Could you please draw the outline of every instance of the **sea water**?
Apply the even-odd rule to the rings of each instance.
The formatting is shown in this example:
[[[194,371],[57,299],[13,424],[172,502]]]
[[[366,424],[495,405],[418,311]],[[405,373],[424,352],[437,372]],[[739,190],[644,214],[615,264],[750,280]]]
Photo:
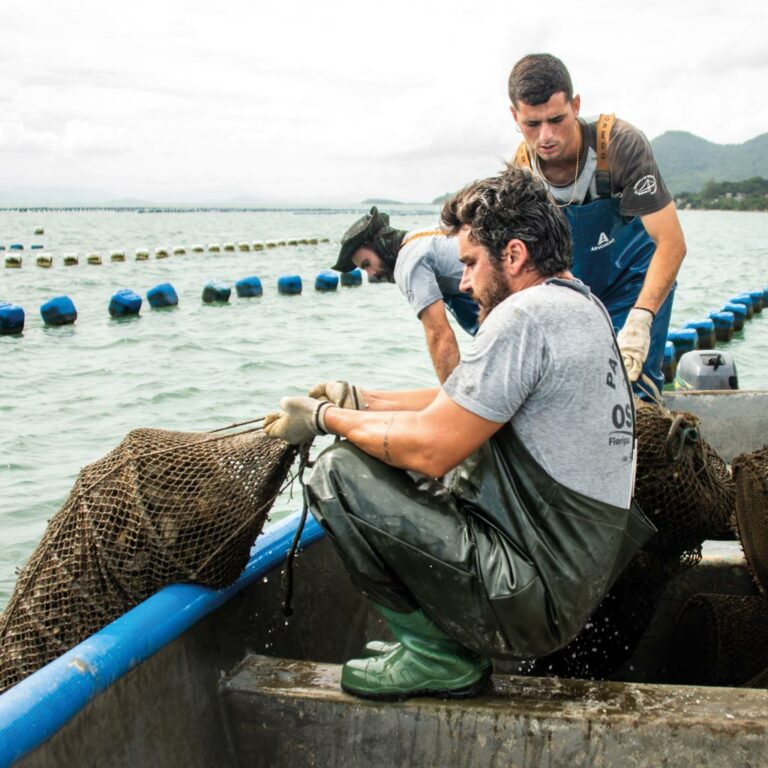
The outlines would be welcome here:
[[[314,276],[334,263],[340,235],[367,207],[155,213],[132,211],[56,211],[0,212],[0,244],[25,243],[22,270],[0,268],[0,299],[24,306],[28,320],[22,337],[0,337],[0,609],[5,605],[15,582],[15,569],[23,566],[74,483],[80,469],[113,449],[129,430],[140,426],[200,432],[255,418],[275,410],[282,395],[303,394],[316,382],[342,378],[369,388],[409,388],[436,385],[421,328],[394,284],[369,284],[325,294],[314,290]],[[735,294],[768,286],[768,215],[760,213],[681,211],[689,253],[680,274],[672,327],[699,318]],[[728,347],[735,355],[742,388],[768,388],[768,312],[755,318]],[[148,288],[169,281],[179,294],[178,308],[152,311],[145,300],[139,318],[112,320],[107,313],[109,298],[120,288],[131,288],[145,298]],[[261,298],[238,299],[234,290],[228,305],[206,305],[200,300],[204,285],[211,280],[230,284],[250,274],[260,277],[265,289]],[[313,237],[331,242],[244,252],[191,253],[190,246]],[[45,328],[39,314],[40,304],[57,295],[70,295],[79,311],[75,326]],[[405,229],[434,226],[440,210],[434,206],[390,206],[393,225]],[[305,280],[302,295],[278,295],[277,277],[297,273]],[[280,496],[273,510],[274,519],[300,507],[299,487]],[[33,243],[41,243],[54,258],[53,269],[36,268]],[[157,261],[154,248],[184,246],[187,253]],[[64,268],[61,256],[72,251],[80,256],[80,265]],[[100,267],[84,263],[87,252],[99,252],[104,262]],[[126,262],[110,263],[112,250],[125,250]],[[137,248],[149,249],[150,261],[134,261]],[[462,346],[469,339],[457,328]],[[32,235],[38,225],[46,234]]]

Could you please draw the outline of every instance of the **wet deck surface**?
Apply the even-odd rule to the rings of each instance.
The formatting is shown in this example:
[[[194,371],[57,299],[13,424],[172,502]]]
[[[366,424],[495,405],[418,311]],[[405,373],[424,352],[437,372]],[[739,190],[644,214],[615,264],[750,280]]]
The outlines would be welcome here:
[[[768,756],[765,745],[768,732],[768,691],[505,676],[495,676],[493,691],[477,699],[455,702],[424,698],[394,704],[363,701],[343,693],[339,687],[340,666],[250,655],[223,684],[222,691],[237,749],[248,765],[280,765],[296,760],[303,765],[374,765],[569,766],[713,766],[762,765]],[[293,734],[290,739],[268,736],[271,731]]]

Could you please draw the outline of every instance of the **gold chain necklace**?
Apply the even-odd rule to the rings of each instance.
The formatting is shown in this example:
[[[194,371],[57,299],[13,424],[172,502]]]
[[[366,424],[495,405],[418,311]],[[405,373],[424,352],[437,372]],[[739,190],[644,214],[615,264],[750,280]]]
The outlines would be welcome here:
[[[575,171],[570,199],[564,203],[559,203],[552,194],[554,207],[564,208],[572,204],[575,200],[579,170],[582,136],[582,132],[577,119],[576,125],[578,133],[578,138]],[[538,154],[534,151],[532,152],[534,159],[535,167],[537,172],[540,177],[547,185],[551,190],[552,186],[543,173],[540,167]]]

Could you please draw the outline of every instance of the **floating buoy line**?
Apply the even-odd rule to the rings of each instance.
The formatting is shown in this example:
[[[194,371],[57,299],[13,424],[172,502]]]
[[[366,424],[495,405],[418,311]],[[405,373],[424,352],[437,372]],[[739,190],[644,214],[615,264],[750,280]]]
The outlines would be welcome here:
[[[72,299],[68,296],[57,296],[40,305],[40,313],[45,326],[60,326],[74,324],[78,317],[78,312]],[[143,304],[143,298],[130,288],[117,290],[110,298],[107,308],[110,317],[117,319],[139,315]],[[340,279],[335,272],[324,270],[317,275],[314,282],[315,290],[323,293],[335,291],[338,285],[353,287],[362,285],[362,272],[358,268],[349,273],[341,273]],[[26,317],[25,311],[21,306],[0,300],[0,335],[17,335],[23,333]],[[172,284],[165,282],[150,288],[145,295],[152,310],[179,306],[179,297]],[[201,301],[206,304],[224,304],[229,302],[233,289],[227,282],[210,281],[202,288]],[[264,290],[262,282],[258,276],[250,275],[235,282],[236,295],[240,298],[262,297]],[[303,282],[301,275],[291,274],[278,277],[276,283],[277,292],[286,295],[302,294]]]
[[[134,251],[133,257],[134,261],[149,261],[152,255],[156,259],[164,259],[174,256],[182,256],[188,254],[248,252],[259,252],[282,247],[306,245],[316,245],[330,242],[330,238],[303,237],[267,241],[212,243],[206,245],[198,244],[189,246],[179,245],[171,247],[159,246],[153,249],[139,248]],[[25,245],[21,243],[10,243],[7,248],[8,254],[5,258],[5,267],[12,269],[23,268]],[[34,262],[37,267],[49,269],[57,263],[52,254],[44,252],[37,255]],[[77,266],[81,262],[77,253],[63,253],[60,258],[60,263],[64,266]],[[123,250],[113,250],[108,252],[108,260],[113,263],[120,263],[129,260],[129,255]],[[86,254],[85,263],[91,265],[103,265],[104,259],[99,252],[94,251]],[[30,251],[44,250],[44,244],[35,243],[28,246]],[[0,251],[6,251],[6,246],[0,243]]]
[[[665,383],[674,383],[677,371],[677,365],[683,355],[697,349],[705,350],[715,348],[716,344],[725,344],[731,341],[735,333],[743,331],[745,324],[768,307],[768,287],[761,290],[746,291],[728,299],[719,310],[710,311],[705,318],[687,322],[680,329],[668,331],[665,347],[662,367]]]

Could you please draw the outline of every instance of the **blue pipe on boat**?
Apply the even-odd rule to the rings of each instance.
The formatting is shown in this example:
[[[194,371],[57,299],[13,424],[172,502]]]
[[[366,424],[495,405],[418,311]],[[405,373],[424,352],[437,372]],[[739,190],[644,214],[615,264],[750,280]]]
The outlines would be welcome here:
[[[0,768],[6,768],[47,740],[94,698],[122,676],[165,646],[247,586],[260,578],[283,562],[290,548],[300,517],[298,512],[264,530],[256,541],[248,564],[238,579],[228,587],[218,590],[191,584],[176,584],[166,587],[90,637],[0,695]],[[301,549],[318,540],[325,534],[310,515],[301,537]]]

